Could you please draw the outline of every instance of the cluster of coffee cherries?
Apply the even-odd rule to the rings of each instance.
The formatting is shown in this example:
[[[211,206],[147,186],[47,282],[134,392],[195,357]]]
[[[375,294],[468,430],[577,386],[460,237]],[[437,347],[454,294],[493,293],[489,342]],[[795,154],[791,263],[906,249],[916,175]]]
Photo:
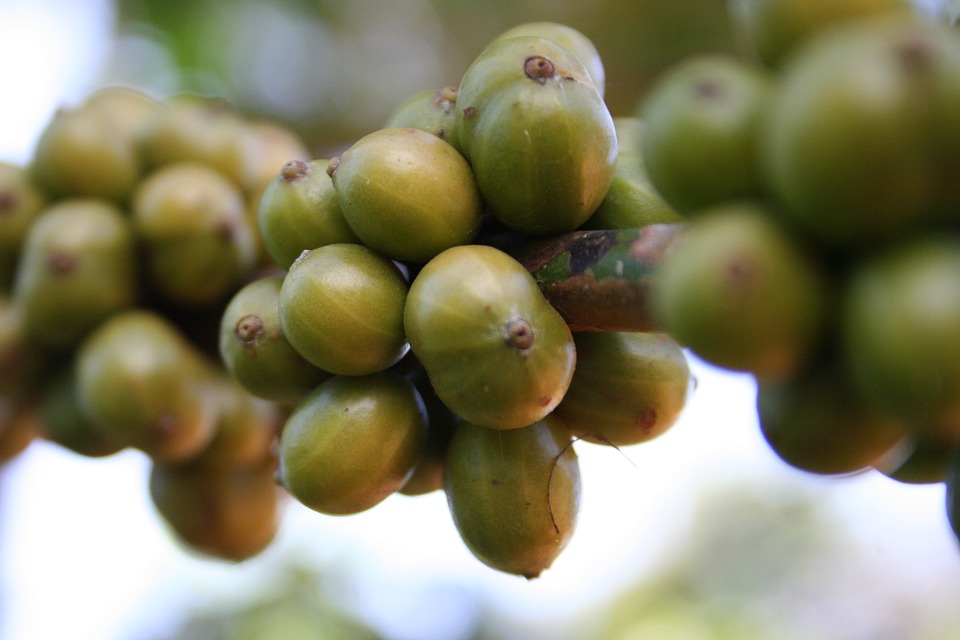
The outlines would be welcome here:
[[[669,335],[655,331],[573,330],[512,249],[589,229],[609,231],[678,223],[682,218],[651,187],[640,161],[638,138],[642,125],[632,116],[614,119],[604,101],[604,71],[596,48],[581,32],[555,22],[519,25],[495,38],[466,68],[458,85],[414,93],[384,123],[334,156],[286,162],[262,194],[257,215],[262,242],[280,271],[249,282],[228,304],[220,326],[220,352],[227,370],[244,388],[289,410],[278,440],[278,481],[298,502],[324,515],[348,515],[368,510],[396,493],[412,496],[443,490],[456,528],[469,550],[482,562],[499,571],[534,579],[552,563],[572,537],[580,505],[581,483],[575,441],[618,447],[649,441],[673,425],[686,403],[692,377],[683,350]],[[580,274],[589,287],[604,287],[603,277]]]
[[[960,534],[960,456],[960,321],[960,32],[904,1],[891,0],[851,3],[743,0],[731,4],[731,14],[751,53],[744,56],[695,56],[668,70],[642,101],[638,111],[646,126],[640,148],[649,176],[665,200],[688,217],[684,238],[660,264],[655,305],[664,330],[702,357],[722,367],[753,373],[757,379],[759,425],[770,448],[790,465],[812,473],[833,475],[875,470],[906,483],[947,483],[949,520]]]
[[[107,87],[57,111],[43,129],[26,166],[0,163],[0,460],[10,460],[38,437],[88,457],[105,457],[130,448],[143,452],[151,461],[150,493],[159,514],[190,548],[214,556],[238,560],[260,551],[274,538],[284,494],[273,480],[277,457],[273,445],[284,415],[279,407],[248,392],[224,371],[217,349],[217,324],[229,297],[270,263],[255,223],[260,193],[284,161],[310,155],[297,135],[275,122],[242,117],[222,101],[189,94],[159,99],[126,87]]]

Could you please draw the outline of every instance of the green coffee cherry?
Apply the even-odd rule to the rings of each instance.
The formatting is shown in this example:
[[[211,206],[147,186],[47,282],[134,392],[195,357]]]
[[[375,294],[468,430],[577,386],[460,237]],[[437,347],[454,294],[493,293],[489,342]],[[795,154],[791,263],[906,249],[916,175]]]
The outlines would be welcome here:
[[[280,439],[280,463],[278,479],[300,503],[318,512],[337,515],[357,513],[371,508],[399,490],[409,478],[423,454],[426,438],[426,416],[424,406],[413,384],[398,374],[387,371],[369,376],[337,376],[323,383],[294,410],[284,426]]]
[[[281,328],[288,341],[306,360],[323,370],[342,375],[366,375],[385,370],[400,360],[409,348],[403,328],[403,313],[408,286],[402,272],[389,260],[366,246],[341,243],[320,247],[306,253],[292,265],[283,280],[278,299]]]
[[[794,467],[812,473],[827,475],[857,472],[870,467],[890,451],[907,433],[903,422],[889,417],[863,401],[838,363],[819,363],[802,374],[781,382],[759,385],[757,404],[761,432],[772,451],[782,460]]]
[[[251,272],[256,264],[255,230],[249,226],[242,193],[235,185],[209,166],[195,162],[185,162],[164,166],[145,177],[134,194],[132,209],[134,230],[143,247],[148,281],[160,297],[178,304],[197,307],[219,303],[232,293]]]
[[[148,168],[156,169],[166,165],[184,162],[196,162],[210,166],[232,181],[237,188],[249,193],[262,177],[258,157],[261,152],[261,139],[251,132],[246,121],[226,101],[194,95],[180,95],[165,99],[155,114],[144,126],[141,136],[141,153]]]
[[[36,218],[47,205],[47,199],[39,189],[32,182],[26,169],[18,165],[0,162],[0,291],[8,291],[12,284],[17,262],[27,233]]]
[[[618,141],[618,151],[613,180],[599,207],[580,228],[587,229],[628,229],[653,224],[681,222],[683,218],[666,202],[653,185],[643,161],[641,142],[645,125],[638,117],[620,117],[613,119]]]
[[[765,190],[764,179],[758,155],[760,124],[774,84],[772,76],[761,67],[732,57],[717,55],[706,55],[685,59],[667,70],[640,103],[636,114],[646,124],[639,142],[644,165],[653,185],[666,201],[676,209],[687,214],[734,199],[763,196]]]
[[[602,59],[593,42],[586,35],[570,26],[560,23],[544,21],[538,21],[520,24],[508,29],[500,34],[497,39],[504,39],[520,36],[536,36],[546,38],[566,48],[582,62],[588,73],[590,78],[601,97],[605,94],[606,74]]]
[[[549,567],[569,542],[574,531],[580,506],[581,490],[579,464],[569,433],[559,419],[549,416],[529,426],[508,431],[493,430],[466,423],[457,427],[447,455],[445,488],[448,504],[456,527],[465,544],[480,561],[497,570],[534,579]]]
[[[448,86],[437,90],[427,90],[419,92],[401,103],[386,121],[384,128],[413,128],[423,130],[442,139],[459,151],[459,143],[457,135],[456,112],[457,87]]]
[[[471,242],[479,232],[482,206],[481,197],[471,167],[455,148],[441,139],[422,130],[393,128],[375,131],[357,141],[330,164],[331,175],[343,215],[353,232],[369,247],[392,259],[423,263],[447,248]]]
[[[648,332],[585,332],[574,334],[577,362],[569,388],[554,413],[563,420],[573,434],[593,442],[615,446],[631,445],[650,440],[662,434],[676,422],[685,406],[692,380],[686,357],[678,344],[667,334]]]
[[[268,547],[277,536],[286,496],[274,480],[275,459],[259,466],[223,469],[198,465],[151,464],[149,480],[149,494],[154,507],[180,543],[189,550],[204,556],[239,562],[255,556]]]
[[[256,206],[264,190],[287,162],[300,161],[307,162],[312,157],[304,140],[291,128],[269,119],[255,118],[247,121],[248,133],[258,141],[259,152],[255,155],[251,181],[246,191],[248,197]]]
[[[930,435],[957,441],[960,436],[960,262],[960,242],[951,236],[934,235],[902,242],[857,265],[850,276],[843,300],[841,350],[849,365],[856,389],[875,406],[887,413],[905,420],[914,428]]]
[[[30,168],[31,177],[51,198],[72,197],[90,197],[106,199],[119,204],[126,203],[142,172],[143,168],[136,141],[123,129],[121,124],[102,110],[73,107],[58,110],[44,128],[35,146]]]
[[[769,210],[755,204],[730,204],[699,213],[657,268],[654,298],[655,313],[664,329],[681,344],[717,366],[751,372],[764,379],[789,377],[802,367],[818,344],[825,330],[829,293],[819,266],[799,243],[781,227]]]
[[[452,248],[440,254],[424,266],[411,285],[404,312],[404,327],[411,349],[426,371],[439,397],[453,412],[468,422],[491,428],[512,429],[532,424],[551,412],[561,400],[570,383],[576,358],[573,338],[565,321],[543,296],[529,272],[519,262],[497,249],[480,244]]]
[[[960,205],[960,185],[955,170],[960,157],[960,42],[949,28],[927,19],[889,19],[841,26],[809,43],[784,72],[764,118],[760,156],[775,197],[784,202],[783,213],[822,243],[844,248],[872,247],[876,242],[910,233]]]
[[[219,412],[209,366],[182,336],[176,327],[163,317],[151,311],[136,309],[113,314],[79,344],[74,365],[77,399],[82,413],[92,426],[117,443],[141,449],[155,460],[163,462],[183,461],[196,455],[206,447],[214,437]]]
[[[156,115],[162,103],[145,92],[128,87],[118,86],[109,86],[94,91],[83,101],[83,107],[88,110],[101,113],[107,119],[112,122],[115,128],[135,143],[139,149],[140,139],[149,123]]]
[[[284,276],[266,276],[247,284],[236,293],[224,309],[221,320],[218,346],[220,356],[229,374],[249,392],[259,397],[289,406],[297,403],[331,374],[311,364],[291,345],[282,331],[279,312],[279,298]]]
[[[519,36],[494,41],[473,61],[463,75],[458,91],[457,108],[460,147],[473,169],[482,195],[491,212],[507,226],[531,235],[545,235],[573,230],[585,222],[601,203],[612,181],[618,150],[614,121],[582,62],[574,54],[555,42],[536,36]]]
[[[225,470],[244,468],[253,469],[275,462],[274,445],[285,416],[279,405],[253,396],[231,377],[218,370],[214,375],[211,385],[217,407],[217,419],[214,436],[204,449],[190,460],[190,465]]]
[[[905,12],[915,11],[913,3],[908,0],[734,0],[729,3],[734,25],[762,62],[773,68],[782,67],[794,52],[807,41],[821,33],[837,26],[896,11]]]
[[[129,217],[107,200],[74,198],[61,201],[44,211],[29,230],[18,265],[13,295],[24,314],[24,326],[32,340],[47,347],[61,349],[72,348],[101,321],[117,311],[130,307],[137,301],[138,291],[136,244]]]
[[[284,164],[265,189],[260,199],[257,213],[258,227],[263,244],[275,263],[287,270],[303,251],[338,242],[359,243],[357,236],[351,229],[344,218],[333,182],[327,172],[330,159],[316,159],[308,162],[296,160]]]

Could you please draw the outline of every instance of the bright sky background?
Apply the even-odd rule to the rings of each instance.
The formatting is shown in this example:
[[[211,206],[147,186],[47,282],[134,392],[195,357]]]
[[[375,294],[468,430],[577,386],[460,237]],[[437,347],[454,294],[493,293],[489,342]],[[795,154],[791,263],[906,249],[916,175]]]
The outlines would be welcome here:
[[[433,616],[444,611],[467,618],[480,612],[459,610],[454,592],[437,590],[444,580],[485,591],[520,622],[536,625],[582,608],[642,572],[663,565],[679,537],[696,530],[692,509],[708,489],[737,481],[804,490],[821,498],[824,509],[842,513],[867,555],[899,580],[957,586],[958,552],[945,518],[942,487],[906,487],[875,474],[841,479],[814,478],[787,468],[767,450],[756,428],[753,384],[748,377],[723,373],[693,361],[699,385],[682,420],[657,441],[620,451],[598,446],[578,446],[584,489],[580,524],[569,547],[540,579],[530,582],[490,571],[470,556],[455,532],[441,493],[415,498],[395,496],[366,513],[343,518],[324,517],[291,504],[277,547],[241,567],[194,560],[173,545],[146,497],[146,459],[131,451],[106,460],[85,460],[39,442],[0,472],[0,640],[130,640],[140,638],[149,620],[164,625],[163,612],[185,606],[184,595],[199,587],[226,599],[249,587],[248,578],[267,574],[277,556],[301,555],[305,562],[330,568],[348,557],[357,563],[362,602],[396,637],[427,640],[438,636]],[[0,161],[25,162],[40,129],[58,104],[81,98],[94,82],[112,26],[111,4],[105,0],[0,0]],[[410,615],[410,610],[429,600],[437,603],[428,616]]]

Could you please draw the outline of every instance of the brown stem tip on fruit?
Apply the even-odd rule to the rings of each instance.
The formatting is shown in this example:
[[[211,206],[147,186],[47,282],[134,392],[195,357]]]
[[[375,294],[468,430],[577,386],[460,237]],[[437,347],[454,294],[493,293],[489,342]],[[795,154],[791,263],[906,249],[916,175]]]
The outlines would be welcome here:
[[[48,261],[48,266],[51,271],[56,274],[65,276],[77,268],[80,259],[74,254],[61,251],[56,251],[50,254]]]
[[[301,178],[309,172],[309,165],[305,162],[301,160],[295,160],[285,163],[281,170],[281,176],[285,181],[292,182]]]
[[[15,192],[11,190],[0,190],[0,214],[6,213],[14,210],[17,203],[17,197]]]
[[[235,334],[241,342],[246,345],[256,342],[263,332],[264,326],[262,319],[260,317],[251,314],[243,317],[235,324]]]
[[[524,65],[524,70],[527,77],[536,81],[543,85],[547,79],[556,76],[556,68],[552,61],[542,56],[531,56],[526,59]]]
[[[918,37],[904,39],[896,44],[896,53],[901,63],[906,70],[919,71],[930,67],[933,62],[934,52],[929,41]]]
[[[332,178],[340,162],[340,156],[335,156],[330,159],[326,171],[328,175]]]
[[[697,82],[693,86],[693,91],[696,96],[705,101],[711,101],[719,99],[723,93],[723,86],[718,82],[710,80],[702,80]]]
[[[449,112],[456,103],[458,92],[458,87],[448,86],[438,90],[435,96],[435,101],[445,112]]]
[[[533,345],[534,341],[534,333],[532,328],[526,320],[519,317],[515,317],[508,322],[506,326],[507,342],[509,346],[525,355],[529,352]]]

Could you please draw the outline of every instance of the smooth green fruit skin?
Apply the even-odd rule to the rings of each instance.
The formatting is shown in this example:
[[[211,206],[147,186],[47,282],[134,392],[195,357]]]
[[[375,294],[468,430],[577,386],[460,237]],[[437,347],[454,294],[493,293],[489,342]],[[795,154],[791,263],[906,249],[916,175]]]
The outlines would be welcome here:
[[[271,459],[268,463],[253,467],[223,469],[191,464],[151,464],[148,486],[151,501],[160,516],[186,548],[202,556],[237,562],[256,556],[273,542],[279,529],[285,496],[274,480],[275,460]]]
[[[404,311],[404,328],[413,352],[423,365],[439,397],[457,415],[469,422],[496,429],[511,429],[529,425],[543,418],[557,406],[569,386],[576,360],[574,341],[565,321],[543,296],[529,272],[513,258],[493,247],[470,245],[449,249],[426,264],[412,283]],[[533,336],[528,348],[511,341],[511,330],[525,323]]]
[[[914,5],[908,0],[735,0],[730,3],[731,14],[735,28],[741,33],[762,62],[772,68],[782,67],[795,51],[803,46],[806,41],[827,30],[837,26],[894,11],[915,11]]]
[[[757,377],[768,380],[788,377],[798,370],[816,347],[824,331],[830,294],[817,265],[764,207],[739,203],[714,208],[689,222],[684,234],[661,263],[655,273],[654,308],[661,327],[681,344],[717,366],[754,373]]]
[[[842,309],[842,351],[850,366],[854,383],[867,400],[887,413],[903,418],[928,434],[960,441],[960,242],[951,236],[934,236],[904,241],[858,266],[850,276]]]
[[[35,146],[30,168],[31,177],[51,198],[74,197],[89,197],[102,198],[118,204],[125,204],[142,173],[142,165],[135,141],[111,118],[97,110],[79,107],[58,110],[42,132]]]
[[[139,145],[139,138],[143,130],[161,107],[162,103],[158,100],[140,90],[118,85],[104,87],[96,90],[89,94],[82,104],[85,109],[101,113],[103,117],[111,121],[116,129],[135,143]]]
[[[772,191],[785,205],[783,213],[822,242],[841,247],[869,247],[879,241],[909,233],[960,203],[956,166],[960,158],[960,43],[949,29],[927,20],[868,21],[833,31],[811,42],[785,69],[765,115],[759,153]]]
[[[91,425],[122,445],[141,449],[157,461],[171,462],[184,460],[198,454],[214,438],[217,415],[216,401],[208,383],[209,366],[181,335],[175,325],[152,311],[134,309],[112,315],[87,336],[77,348],[74,365],[78,401],[82,413]]]
[[[761,384],[758,389],[757,406],[761,433],[771,450],[782,460],[795,468],[811,473],[829,475],[858,472],[870,467],[890,451],[908,432],[903,422],[889,417],[863,401],[840,366],[836,364],[821,364],[796,377],[771,384]]]
[[[319,385],[290,415],[281,432],[279,480],[299,502],[316,511],[332,515],[347,515],[370,509],[400,489],[410,476],[421,457],[426,443],[426,413],[422,400],[412,383],[390,370],[369,376],[336,376]]]
[[[228,178],[239,188],[248,192],[259,180],[259,157],[262,152],[262,143],[251,130],[247,121],[223,100],[185,94],[172,97],[162,102],[156,112],[142,127],[140,138],[140,151],[149,169],[154,169],[183,162],[195,162],[209,166]]]
[[[408,286],[403,274],[391,261],[366,246],[343,243],[320,247],[309,252],[291,266],[282,283],[278,300],[281,328],[288,341],[307,361],[330,373],[345,375],[365,375],[382,371],[399,361],[409,348],[403,328],[403,315]]]
[[[47,198],[30,179],[27,169],[15,164],[0,162],[0,292],[9,291],[12,285],[17,262],[25,238],[34,221],[47,206]]]
[[[279,298],[284,275],[262,277],[247,284],[236,293],[224,309],[220,324],[218,348],[221,359],[230,375],[249,392],[259,397],[289,406],[297,403],[331,374],[313,365],[297,352],[283,334],[279,312]]]
[[[873,464],[874,468],[891,479],[904,484],[937,484],[945,481],[950,458],[957,448],[956,444],[932,438],[918,436],[913,432],[904,437],[885,455]]]
[[[251,469],[275,460],[274,445],[286,414],[282,405],[252,395],[230,376],[218,370],[212,384],[217,406],[217,419],[214,436],[206,447],[189,462],[193,465],[225,470],[244,468]]]
[[[275,263],[284,269],[288,269],[304,250],[309,250],[328,244],[343,242],[359,243],[359,239],[344,219],[333,183],[326,170],[330,159],[314,159],[307,162],[285,164],[281,170],[268,184],[261,195],[257,212],[258,227],[264,246]]]
[[[494,215],[511,229],[534,235],[547,235],[576,229],[597,210],[612,182],[619,147],[613,119],[582,63],[564,47],[537,36],[519,36],[494,41],[473,61],[463,75],[458,91],[457,107],[460,147],[473,168],[482,196]],[[528,60],[537,56],[549,60],[556,73],[549,77],[528,77]]]
[[[734,199],[761,196],[764,192],[764,178],[758,155],[758,139],[760,123],[774,84],[771,75],[760,67],[736,58],[717,54],[709,54],[686,59],[668,70],[640,103],[636,113],[646,126],[639,141],[641,154],[650,180],[661,196],[677,210],[691,216],[701,209]]]
[[[456,121],[456,109],[457,87],[444,87],[438,90],[427,90],[419,92],[402,102],[386,121],[383,128],[413,128],[422,130],[441,138],[460,152]]]
[[[122,451],[125,447],[91,425],[89,420],[83,415],[77,398],[75,377],[71,368],[62,371],[43,389],[40,401],[40,418],[44,437],[70,451],[86,457],[97,458],[109,456]]]
[[[651,440],[665,432],[676,422],[685,406],[691,383],[691,375],[685,354],[677,343],[667,334],[648,332],[583,332],[574,334],[577,362],[569,388],[554,413],[564,421],[573,434],[592,442],[616,446],[630,445]]]
[[[134,304],[138,297],[136,240],[128,217],[110,201],[88,198],[74,198],[61,201],[45,210],[28,231],[17,269],[13,297],[21,307],[27,334],[39,344],[58,349],[72,348],[103,319]]]
[[[503,39],[520,36],[539,36],[555,42],[569,50],[582,62],[600,96],[604,97],[606,74],[602,59],[593,42],[586,35],[570,26],[560,23],[545,21],[535,21],[514,26],[501,33],[496,39]]]
[[[613,180],[599,207],[580,228],[585,229],[627,229],[653,224],[669,224],[683,221],[683,217],[667,203],[652,184],[642,156],[641,141],[645,125],[638,117],[621,117],[613,119],[618,140],[618,153]]]
[[[559,419],[549,416],[525,428],[506,431],[493,430],[467,423],[458,426],[448,450],[445,480],[445,493],[455,525],[466,546],[480,561],[497,570],[534,579],[549,567],[567,545],[575,529],[581,500],[581,485],[578,459],[569,432]]]
[[[135,232],[142,243],[150,283],[163,298],[182,305],[201,306],[220,303],[252,272],[257,260],[255,233],[248,220],[242,191],[222,174],[209,166],[196,162],[183,162],[165,166],[146,176],[138,186],[133,198],[132,211]]]
[[[340,155],[334,166],[332,178],[344,217],[352,230],[366,245],[393,259],[422,263],[449,247],[470,243],[479,233],[482,208],[481,196],[471,167],[460,153],[447,142],[422,130],[410,128],[389,128],[375,131],[361,138]]]
[[[6,398],[11,400],[29,397],[35,394],[36,390],[44,385],[50,370],[56,363],[55,352],[45,349],[38,348],[29,336],[22,307],[9,297],[0,295],[0,398]]]

